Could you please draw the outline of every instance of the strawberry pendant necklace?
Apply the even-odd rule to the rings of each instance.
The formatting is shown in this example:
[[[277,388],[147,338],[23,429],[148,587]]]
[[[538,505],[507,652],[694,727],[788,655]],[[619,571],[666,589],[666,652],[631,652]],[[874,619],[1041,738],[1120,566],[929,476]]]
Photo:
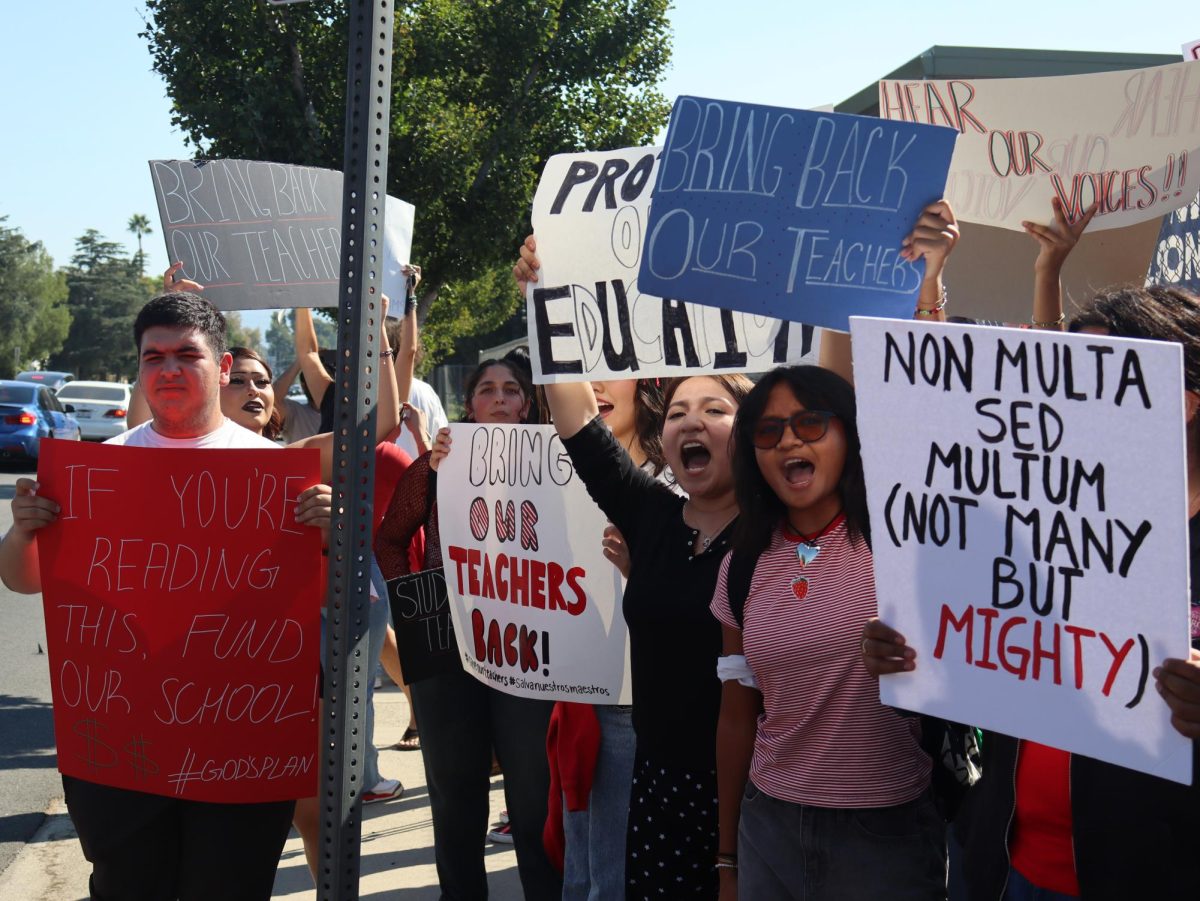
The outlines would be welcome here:
[[[817,558],[821,550],[817,541],[834,529],[844,517],[840,509],[825,526],[812,535],[804,535],[791,528],[790,524],[785,522],[785,535],[796,541],[795,545],[797,561],[803,573],[793,579],[790,584],[793,595],[799,601],[805,600],[810,590],[811,579],[803,574],[805,568]]]

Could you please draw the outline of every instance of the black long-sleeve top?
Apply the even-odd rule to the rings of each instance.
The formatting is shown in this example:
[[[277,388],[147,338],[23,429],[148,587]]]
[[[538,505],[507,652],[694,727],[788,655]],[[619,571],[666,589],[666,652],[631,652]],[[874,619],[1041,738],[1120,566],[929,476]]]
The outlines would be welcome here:
[[[722,643],[720,626],[709,610],[721,561],[728,548],[733,524],[729,524],[703,553],[692,554],[697,532],[686,525],[681,514],[686,500],[636,466],[599,417],[563,443],[591,497],[623,534],[631,556],[631,568],[623,600],[623,614],[629,629],[634,724],[639,755],[666,760],[696,772],[715,769],[715,741],[721,689],[715,670]]]

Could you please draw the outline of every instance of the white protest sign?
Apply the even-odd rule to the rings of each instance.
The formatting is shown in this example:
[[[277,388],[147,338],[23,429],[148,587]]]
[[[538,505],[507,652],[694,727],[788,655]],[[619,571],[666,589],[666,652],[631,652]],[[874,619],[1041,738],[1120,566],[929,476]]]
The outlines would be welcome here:
[[[881,678],[882,702],[1031,740],[1180,782],[1191,782],[1192,745],[1169,724],[1170,711],[1155,691],[1151,671],[1166,658],[1189,656],[1188,530],[1181,347],[1174,344],[1022,330],[853,318],[851,333],[880,618],[901,631],[918,655],[915,671]]]
[[[959,220],[1020,230],[1022,220],[1045,222],[1051,197],[1058,196],[1074,220],[1095,200],[1101,205],[1089,229],[1101,230],[1159,218],[1195,195],[1200,183],[1200,63],[1182,62],[1154,68],[1056,77],[969,80],[879,81],[880,115],[885,118],[949,126],[960,131],[945,192]]]
[[[440,466],[437,479],[440,538],[453,623],[465,670],[492,687],[522,697],[601,704],[630,704],[627,629],[620,609],[623,587],[620,573],[603,557],[601,539],[607,520],[588,495],[553,427],[458,424],[450,425],[453,449]]]
[[[1182,49],[1185,60],[1200,60],[1200,39],[1183,45]]]
[[[815,328],[716,307],[660,298],[639,292],[637,278],[660,147],[555,155],[547,162],[533,202],[532,221],[542,267],[527,296],[530,349],[536,383],[664,377],[694,373],[767,371],[777,365],[816,361]]]

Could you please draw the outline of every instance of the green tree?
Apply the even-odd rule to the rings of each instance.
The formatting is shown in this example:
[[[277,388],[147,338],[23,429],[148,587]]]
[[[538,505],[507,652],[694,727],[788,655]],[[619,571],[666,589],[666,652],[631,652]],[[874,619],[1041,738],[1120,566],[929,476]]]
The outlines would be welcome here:
[[[144,269],[143,236],[154,232],[149,218],[144,214],[131,215],[127,225],[127,230],[137,236],[138,248],[135,258],[135,265],[139,274],[144,274]]]
[[[294,350],[294,337],[293,330],[288,320],[288,314],[282,311],[277,311],[272,317],[265,336],[267,357],[277,375],[291,365],[295,355]]]
[[[136,355],[132,337],[132,321],[141,307],[152,295],[148,280],[143,279],[131,260],[125,257],[123,245],[108,241],[96,229],[89,229],[76,241],[76,252],[66,273],[67,303],[71,316],[70,330],[60,351],[51,358],[50,368],[74,372],[78,378],[133,377],[136,371]]]
[[[68,332],[70,317],[66,304],[67,292],[64,275],[55,270],[52,260],[40,242],[31,242],[17,229],[6,226],[7,217],[0,217],[0,378],[11,378],[34,361],[43,361],[60,347]]]
[[[668,0],[506,0],[486,3],[455,0],[411,0],[396,7],[389,157],[389,192],[416,204],[418,215],[413,257],[425,269],[419,311],[428,345],[444,353],[462,329],[511,316],[520,301],[515,291],[480,291],[470,286],[497,283],[496,274],[510,267],[519,242],[528,231],[528,206],[545,160],[554,153],[647,144],[664,124],[670,108],[657,88],[669,58]],[[223,0],[148,0],[147,41],[174,104],[173,121],[204,156],[277,160],[340,169],[342,165],[346,58],[346,9],[342,0],[318,0],[298,6],[273,7],[261,2],[229,5]],[[443,292],[451,294],[450,309],[430,306]]]
[[[232,347],[237,346],[246,347],[262,355],[263,351],[262,342],[262,333],[260,329],[247,327],[243,322],[240,313],[236,311],[225,311],[224,316],[226,321],[227,335],[227,344]]]

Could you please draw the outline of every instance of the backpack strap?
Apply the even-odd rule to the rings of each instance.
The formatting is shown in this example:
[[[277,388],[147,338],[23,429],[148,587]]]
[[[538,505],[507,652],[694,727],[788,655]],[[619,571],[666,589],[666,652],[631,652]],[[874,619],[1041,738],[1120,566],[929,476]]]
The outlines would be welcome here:
[[[758,560],[759,554],[744,554],[734,550],[731,554],[727,575],[727,596],[731,612],[739,628],[743,627],[745,605],[754,571]]]

